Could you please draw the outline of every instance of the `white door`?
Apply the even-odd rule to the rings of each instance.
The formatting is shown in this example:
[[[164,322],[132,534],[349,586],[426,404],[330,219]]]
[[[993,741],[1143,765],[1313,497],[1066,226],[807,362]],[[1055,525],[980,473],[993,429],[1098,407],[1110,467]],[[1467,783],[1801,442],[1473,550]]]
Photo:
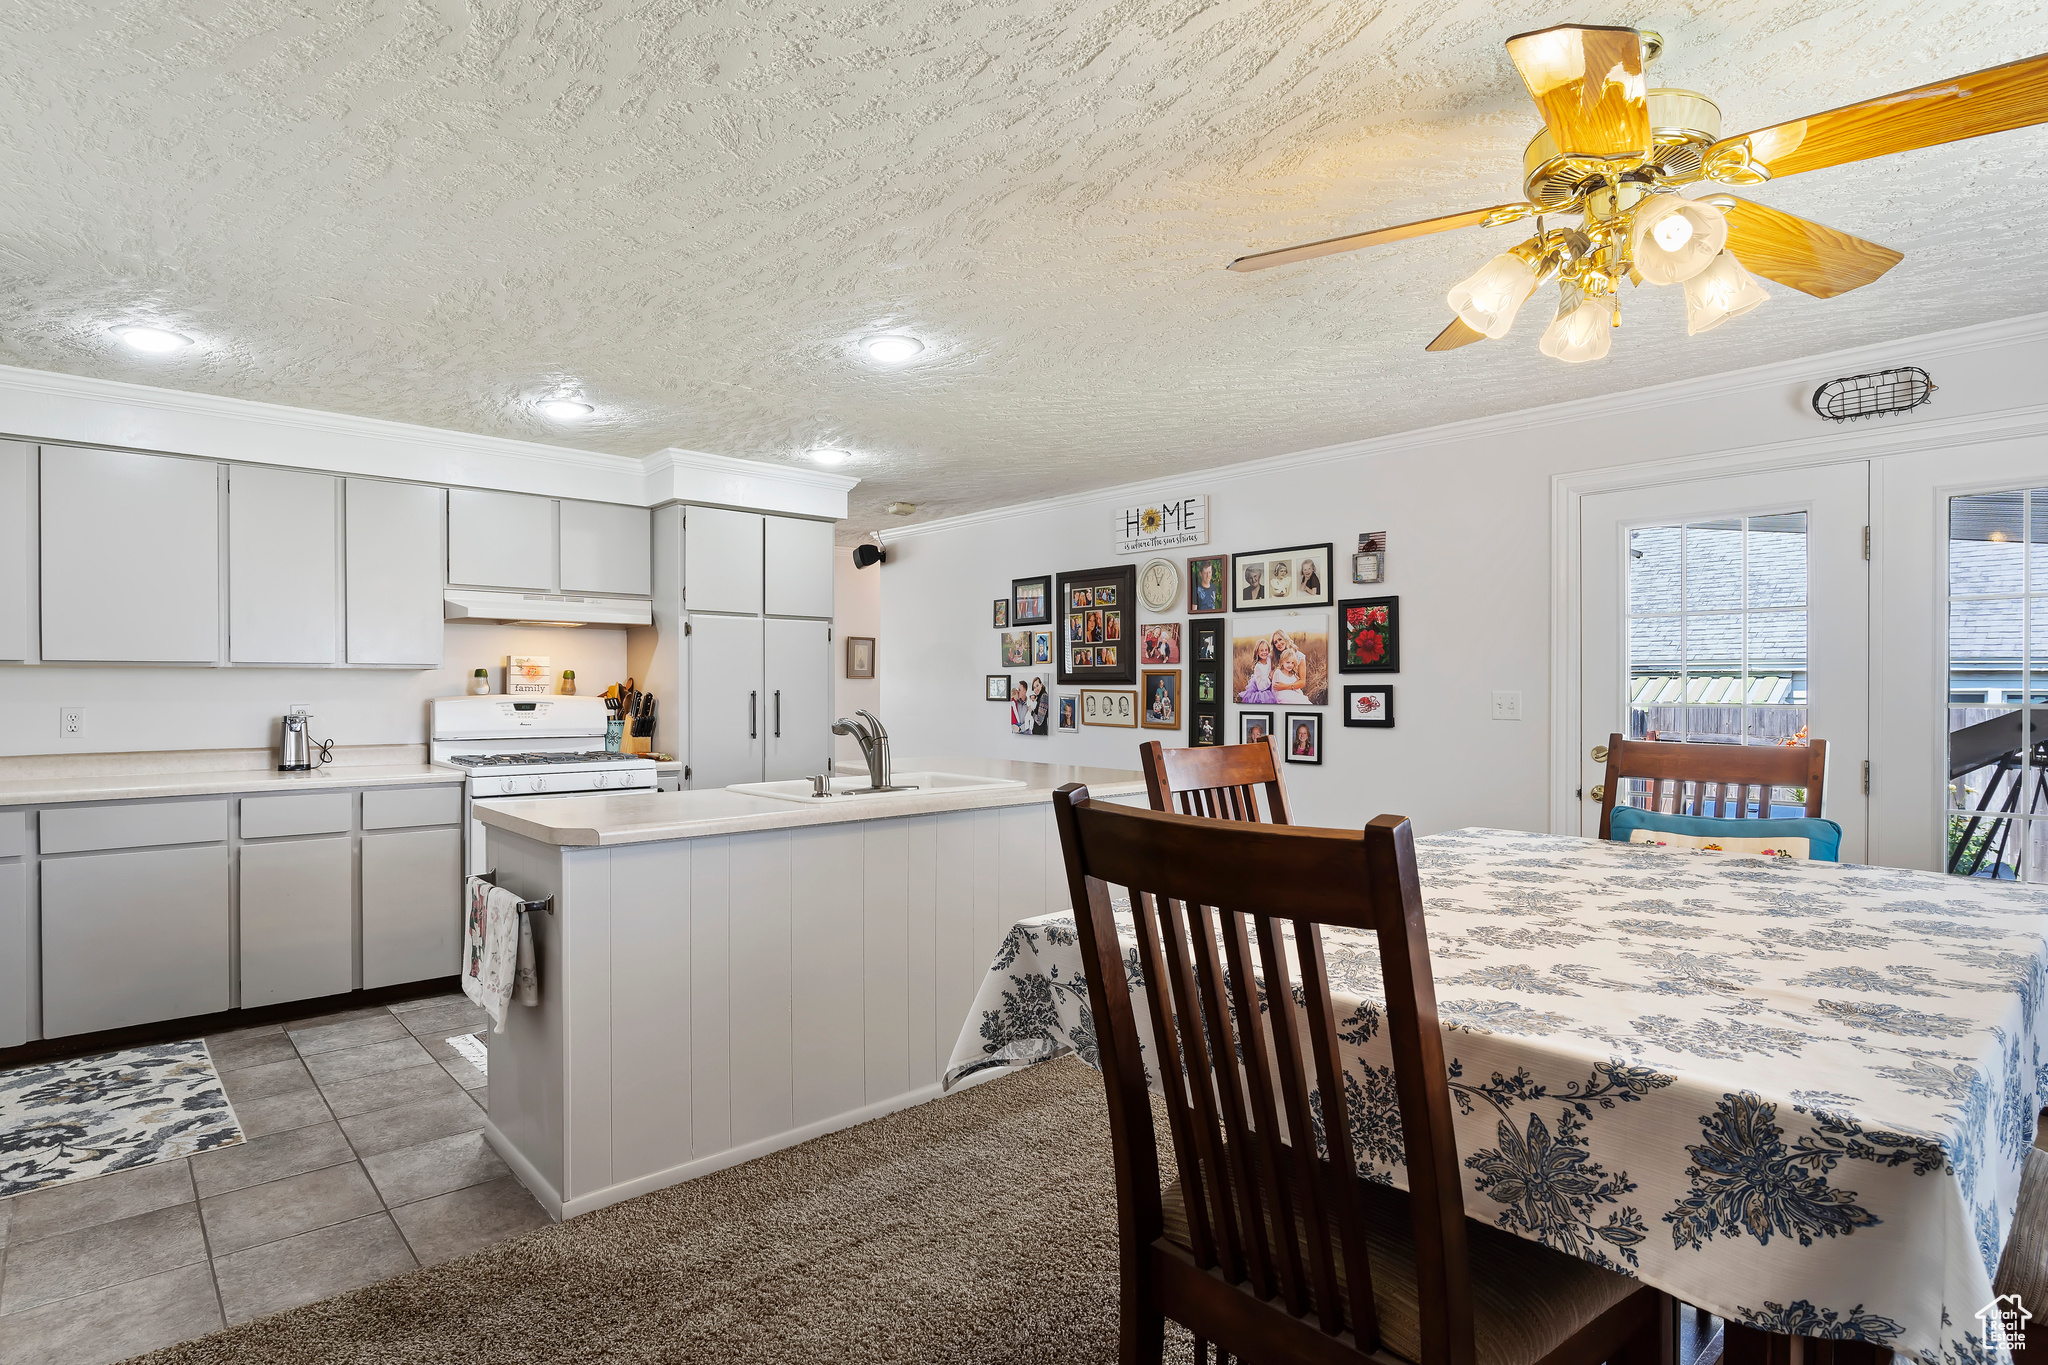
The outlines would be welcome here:
[[[833,615],[834,583],[833,572],[834,522],[768,515],[764,525],[764,588],[766,613],[772,615],[829,618]]]
[[[42,656],[46,661],[215,662],[219,656],[219,466],[209,461],[112,451],[44,446],[40,462],[40,507]]]
[[[0,442],[0,659],[28,660],[32,630],[31,595],[32,587],[31,560],[36,542],[33,534],[35,519],[32,476],[36,447],[24,443]]]
[[[689,611],[755,614],[762,612],[763,520],[762,514],[693,506],[686,508],[684,526],[684,604]]]
[[[765,780],[780,780],[826,773],[831,744],[832,671],[828,621],[769,619],[765,624],[766,731]]]
[[[236,663],[324,664],[337,662],[338,586],[338,481],[331,475],[237,464],[228,470],[229,658]]]
[[[346,653],[349,664],[440,666],[444,636],[442,600],[445,581],[446,491],[431,486],[372,480],[345,480]]]
[[[1863,765],[1869,751],[1868,564],[1863,555],[1869,505],[1867,464],[1849,464],[1675,483],[1585,496],[1581,503],[1582,622],[1579,769],[1581,832],[1596,835],[1604,767],[1590,756],[1612,734],[1699,742],[1765,744],[1826,739],[1828,756],[1824,814],[1843,825],[1842,860],[1863,861],[1868,855]]]
[[[689,747],[686,761],[691,769],[690,786],[698,791],[763,780],[765,743],[768,730],[763,681],[763,623],[758,617],[733,617],[692,614],[687,642],[688,678],[685,694],[689,711]]]

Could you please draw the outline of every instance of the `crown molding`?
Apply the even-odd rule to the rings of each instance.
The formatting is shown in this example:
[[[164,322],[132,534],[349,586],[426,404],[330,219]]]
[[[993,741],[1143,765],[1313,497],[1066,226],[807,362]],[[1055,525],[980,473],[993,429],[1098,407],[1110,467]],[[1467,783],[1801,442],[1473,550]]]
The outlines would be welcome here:
[[[721,505],[837,520],[846,518],[848,495],[860,478],[795,466],[742,459],[671,447],[656,452],[641,462],[645,473],[646,500],[651,506],[671,502]]]

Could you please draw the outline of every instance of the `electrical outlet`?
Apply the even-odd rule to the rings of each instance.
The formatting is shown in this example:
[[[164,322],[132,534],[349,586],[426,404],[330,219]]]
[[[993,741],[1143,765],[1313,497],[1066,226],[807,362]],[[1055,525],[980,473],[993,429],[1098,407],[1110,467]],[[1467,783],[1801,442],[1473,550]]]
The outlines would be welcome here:
[[[1518,721],[1522,719],[1522,694],[1518,691],[1505,691],[1497,690],[1492,693],[1492,719]]]
[[[85,707],[64,707],[60,709],[60,738],[82,738],[85,733]]]

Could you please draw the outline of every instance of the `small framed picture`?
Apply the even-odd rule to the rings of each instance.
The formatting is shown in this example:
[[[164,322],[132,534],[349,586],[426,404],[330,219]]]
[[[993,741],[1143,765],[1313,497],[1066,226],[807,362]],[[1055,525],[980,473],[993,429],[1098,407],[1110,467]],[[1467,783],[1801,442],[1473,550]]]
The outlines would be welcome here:
[[[1353,555],[1353,576],[1352,580],[1354,584],[1377,584],[1383,581],[1384,573],[1384,555],[1377,553],[1360,552]]]
[[[1219,614],[1228,610],[1229,557],[1225,554],[1192,558],[1188,559],[1188,615]]]
[[[1049,624],[1051,620],[1052,586],[1050,575],[1041,575],[1013,580],[1009,618],[1009,625]]]
[[[1057,699],[1057,729],[1062,732],[1077,732],[1079,727],[1079,698],[1073,694],[1060,694]]]
[[[1181,662],[1182,638],[1182,625],[1178,622],[1146,624],[1140,626],[1142,649],[1141,662],[1146,665],[1176,665]]]
[[[1084,587],[1074,587],[1069,590],[1068,599],[1068,606],[1071,611],[1084,611],[1093,605],[1093,594],[1092,589]]]
[[[1052,634],[1048,631],[1032,632],[1032,664],[1050,664],[1052,660]]]
[[[1181,724],[1181,672],[1177,669],[1143,669],[1141,673],[1141,694],[1145,700],[1142,724],[1145,728],[1178,729]]]
[[[1282,734],[1284,742],[1284,760],[1291,763],[1318,764],[1322,763],[1321,746],[1321,726],[1323,718],[1320,713],[1291,711],[1283,714]]]
[[[1331,564],[1333,544],[1325,543],[1233,555],[1232,609],[1240,612],[1326,606],[1332,601]]]
[[[1197,671],[1195,675],[1194,692],[1194,700],[1199,703],[1208,703],[1216,701],[1218,689],[1217,674],[1212,671]]]
[[[1008,702],[1011,698],[1011,683],[1009,674],[985,675],[985,700],[993,702]]]
[[[1347,727],[1370,728],[1392,728],[1394,724],[1392,691],[1392,685],[1368,685],[1364,686],[1346,686],[1343,690],[1344,722]]]
[[[1091,668],[1095,666],[1094,651],[1092,647],[1084,646],[1077,646],[1072,650],[1073,666],[1077,668]]]
[[[1400,671],[1398,597],[1345,600],[1338,604],[1339,637],[1336,670],[1341,673],[1391,673]]]
[[[1098,607],[1114,607],[1118,605],[1118,587],[1114,585],[1099,586],[1094,589],[1094,605]]]
[[[1105,645],[1095,648],[1095,661],[1098,668],[1114,668],[1118,666],[1118,650],[1116,646]]]
[[[1104,639],[1108,642],[1117,642],[1121,640],[1122,632],[1122,612],[1117,610],[1104,611],[1105,630]]]
[[[1032,631],[1005,631],[1001,637],[1001,662],[1005,668],[1028,668],[1032,661]]]
[[[1071,642],[1078,643],[1082,642],[1085,637],[1084,629],[1085,619],[1083,614],[1074,614],[1067,617],[1068,638]]]
[[[1239,715],[1239,744],[1256,744],[1266,742],[1273,730],[1274,712],[1267,710],[1240,710]]]
[[[1137,728],[1139,723],[1135,692],[1130,690],[1084,689],[1080,692],[1082,724],[1123,728]]]
[[[848,636],[846,642],[846,677],[850,679],[871,679],[875,677],[875,637]]]
[[[993,627],[999,629],[1006,629],[1009,624],[1009,599],[995,599],[993,606]]]
[[[1191,736],[1191,745],[1197,747],[1212,747],[1221,744],[1217,718],[1213,713],[1204,712],[1194,715]]]

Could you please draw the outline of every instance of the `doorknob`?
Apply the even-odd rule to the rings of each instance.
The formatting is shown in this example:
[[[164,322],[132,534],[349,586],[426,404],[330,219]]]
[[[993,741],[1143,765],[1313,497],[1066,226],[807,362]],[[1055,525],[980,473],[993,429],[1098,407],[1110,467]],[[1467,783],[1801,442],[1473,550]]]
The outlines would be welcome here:
[[[1590,752],[1590,756],[1594,762],[1605,762],[1609,754],[1608,746],[1604,745],[1595,745]]]
[[[1592,799],[1596,801],[1603,800],[1605,795],[1604,784],[1596,784],[1591,788],[1589,793]]]

